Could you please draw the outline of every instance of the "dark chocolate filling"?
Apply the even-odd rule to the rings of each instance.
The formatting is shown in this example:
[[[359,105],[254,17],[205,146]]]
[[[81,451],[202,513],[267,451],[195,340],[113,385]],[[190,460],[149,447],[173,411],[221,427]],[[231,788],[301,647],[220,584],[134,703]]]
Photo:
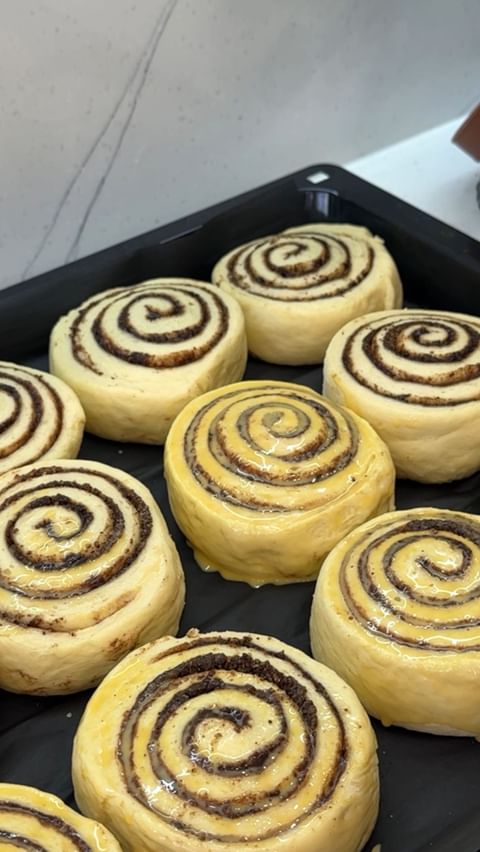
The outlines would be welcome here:
[[[401,625],[406,624],[438,630],[465,630],[480,626],[480,619],[475,617],[454,619],[455,608],[480,597],[480,580],[466,592],[459,592],[446,600],[419,591],[397,577],[394,568],[394,560],[402,548],[419,542],[419,554],[415,561],[420,569],[438,580],[462,579],[470,568],[472,561],[471,543],[480,549],[480,525],[458,518],[435,518],[414,519],[401,523],[389,525],[385,532],[380,531],[361,551],[359,555],[354,555],[360,545],[356,544],[344,555],[339,574],[342,594],[350,612],[369,633],[386,636],[391,641],[407,647],[422,647],[429,651],[442,652],[480,651],[480,644],[464,644],[457,637],[454,644],[445,642],[430,642],[420,636],[415,641],[401,634]],[[371,614],[357,601],[348,581],[348,569],[353,559],[359,582],[369,598],[395,618],[387,627],[374,621]],[[430,558],[421,552],[421,542],[429,538],[446,543],[460,555],[459,566],[456,570],[447,570],[433,563]],[[392,538],[403,536],[385,549],[381,561],[383,572],[391,584],[399,593],[398,606],[374,580],[370,567],[370,558]],[[407,611],[400,603],[406,598],[414,603],[437,607],[453,614],[450,620],[432,622]]]
[[[68,839],[79,852],[92,852],[92,847],[78,833],[75,829],[60,818],[14,801],[0,800],[0,813],[27,816],[40,823],[43,827],[47,828]],[[49,852],[46,848],[27,837],[20,836],[16,832],[5,830],[0,830],[0,846],[4,843],[14,845],[28,852]]]
[[[25,852],[49,852],[49,850],[26,837],[10,831],[0,830],[0,846],[6,844],[22,849]]]
[[[341,415],[345,421],[349,432],[349,444],[343,448],[326,464],[321,455],[339,439],[338,421],[334,413],[318,400],[272,385],[257,391],[252,389],[247,398],[245,388],[222,395],[221,399],[224,404],[220,413],[215,416],[210,425],[208,435],[208,448],[211,455],[224,469],[238,477],[239,485],[245,480],[279,487],[308,485],[323,481],[346,468],[358,452],[358,433],[354,423],[344,411]],[[203,420],[218,403],[217,398],[202,407],[196,414],[187,428],[184,438],[184,454],[186,462],[198,483],[207,491],[223,502],[255,510],[274,512],[287,512],[292,510],[281,503],[261,501],[247,489],[237,491],[229,490],[216,481],[198,459],[198,433]],[[302,448],[283,455],[272,451],[266,452],[252,438],[250,428],[250,418],[263,408],[267,410],[261,422],[272,438],[300,437],[311,428],[313,416],[319,420],[320,426],[314,438],[305,443]],[[229,432],[222,424],[239,396],[246,405],[235,422],[235,428],[244,444],[266,459],[263,467],[250,463],[248,459],[230,450]],[[280,423],[285,411],[295,414],[297,421],[293,428],[282,430]],[[288,461],[289,467],[281,474],[274,470],[271,460]],[[311,417],[296,406],[296,401],[308,405],[312,413]],[[308,465],[308,471],[302,471],[301,462],[317,460],[316,466]]]
[[[63,418],[64,408],[63,403],[58,394],[45,378],[14,367],[7,369],[3,367],[0,371],[0,392],[10,397],[13,402],[13,410],[8,417],[0,421],[0,436],[4,434],[6,442],[0,445],[0,459],[8,458],[34,438],[40,424],[44,425],[45,410],[42,394],[52,402],[55,413],[49,422],[49,429],[42,441],[41,446],[32,447],[32,455],[21,461],[23,465],[33,463],[51,449],[57,440],[63,427]],[[18,389],[20,387],[27,394],[31,408],[26,426],[15,439],[9,439],[8,431],[15,426],[22,412],[22,397]]]
[[[480,399],[480,393],[472,391],[471,396],[459,399],[422,395],[421,390],[417,393],[406,392],[400,388],[398,392],[385,389],[364,375],[353,354],[354,344],[360,338],[364,357],[380,372],[398,383],[410,383],[431,388],[448,388],[473,381],[480,377],[480,326],[448,316],[442,319],[427,314],[409,314],[408,318],[390,319],[386,317],[383,325],[371,327],[368,323],[359,327],[349,337],[345,344],[342,355],[343,368],[360,384],[380,396],[418,405],[436,407],[458,405]],[[417,374],[411,368],[416,364],[442,365],[443,369],[440,373],[433,372],[428,376]],[[385,353],[389,353],[403,360],[404,368],[399,368],[386,360]],[[450,351],[443,351],[454,344],[460,339],[460,331],[466,335],[466,343]],[[408,341],[425,347],[424,351],[411,351],[408,347]],[[479,354],[475,363],[462,363],[474,353]]]
[[[88,483],[60,478],[66,474],[76,474],[80,472],[77,468],[68,468],[51,465],[25,473],[20,470],[13,483],[0,491],[0,513],[20,502],[23,506],[4,526],[5,546],[15,560],[47,575],[52,571],[72,571],[75,567],[84,566],[91,560],[108,559],[110,551],[124,533],[125,520],[118,505],[98,488]],[[149,508],[138,494],[111,475],[85,467],[80,470],[82,474],[95,476],[96,481],[103,479],[113,486],[127,503],[135,519],[133,537],[128,541],[122,554],[101,570],[76,583],[73,572],[68,589],[49,589],[46,577],[40,588],[34,589],[19,585],[6,575],[0,565],[0,588],[33,601],[67,599],[85,594],[113,580],[125,572],[137,559],[144,548],[152,530],[152,516]],[[75,527],[67,533],[58,533],[50,518],[37,526],[44,529],[46,536],[56,541],[79,539],[78,549],[47,558],[41,554],[27,550],[18,542],[19,526],[32,510],[45,506],[66,508],[76,521]],[[94,517],[88,506],[64,493],[66,489],[85,496],[92,495],[101,500],[106,510],[107,518],[104,527],[90,544],[82,546],[81,533],[86,531],[93,521]],[[50,630],[55,629],[49,621],[44,622],[37,616],[33,623],[30,616],[23,617],[18,613],[0,612],[0,619],[16,624],[24,624]],[[57,493],[53,495],[42,495],[41,491],[55,489]],[[42,479],[48,475],[59,475],[58,479]]]
[[[340,238],[316,232],[306,231],[279,235],[259,241],[247,248],[243,247],[233,253],[227,264],[227,275],[231,284],[250,293],[267,299],[289,302],[306,302],[342,296],[359,285],[371,272],[375,260],[373,248],[368,245],[368,258],[365,265],[356,276],[351,277],[352,259],[348,245]],[[342,257],[335,269],[328,273],[321,272],[331,258],[330,243],[334,243],[341,249]],[[318,250],[317,257],[302,260],[302,255],[308,251],[303,239],[315,244]],[[286,251],[286,261],[281,264],[275,263],[271,257],[280,247]],[[311,289],[338,282],[333,288],[329,286],[325,293],[310,294]],[[262,276],[256,267],[259,258],[271,277]],[[252,285],[261,286],[261,292],[257,292]],[[303,279],[299,288],[297,279]],[[296,278],[296,285],[291,284]]]
[[[126,790],[142,805],[176,828],[206,841],[233,842],[256,842],[279,835],[291,829],[291,824],[277,824],[265,832],[240,838],[231,834],[216,834],[198,830],[182,819],[172,819],[171,812],[175,807],[174,800],[180,800],[188,810],[192,808],[233,821],[262,812],[295,796],[309,781],[309,773],[317,752],[322,732],[318,730],[317,710],[308,693],[310,688],[326,702],[335,722],[337,742],[335,757],[323,785],[312,803],[295,819],[295,825],[303,822],[330,800],[346,768],[349,751],[346,731],[339,711],[323,685],[283,652],[276,652],[263,647],[249,637],[217,637],[205,638],[201,636],[160,653],[153,662],[197,648],[200,653],[161,672],[140,692],[132,706],[124,715],[117,743],[117,757]],[[262,773],[283,751],[289,739],[289,725],[282,704],[282,699],[294,706],[303,723],[303,748],[298,761],[286,778],[270,789],[256,791],[222,800],[214,798],[205,791],[193,792],[170,770],[158,744],[164,726],[180,709],[199,696],[206,696],[211,704],[197,711],[185,724],[180,737],[182,753],[192,766],[192,772],[198,767],[213,775],[232,779],[257,774],[260,782]],[[209,718],[223,719],[238,732],[252,724],[249,714],[240,707],[224,704],[221,693],[226,689],[253,696],[267,706],[269,717],[276,720],[276,727],[269,742],[261,742],[250,754],[230,763],[214,762],[199,753],[196,736],[199,725]],[[148,753],[153,774],[173,798],[171,810],[164,812],[154,806],[135,769],[134,742],[143,716],[161,695],[173,691],[173,695],[158,714],[152,728],[148,743]],[[228,678],[229,671],[250,675],[254,683],[240,684]],[[237,650],[231,656],[218,650],[208,651],[209,647],[223,645]],[[275,659],[287,662],[293,674],[286,674],[275,666]],[[272,661],[254,658],[255,649],[269,656]],[[307,689],[294,675],[300,675],[309,684]]]
[[[138,288],[123,288],[120,292],[104,295],[92,301],[78,311],[70,327],[69,333],[73,357],[85,367],[100,376],[102,371],[80,340],[86,326],[100,348],[122,361],[152,369],[168,369],[183,366],[198,361],[210,352],[227,333],[229,325],[229,312],[221,296],[197,285],[176,286],[167,283],[146,289]],[[145,303],[145,317],[150,322],[161,321],[166,318],[187,316],[186,304],[193,302],[199,310],[199,319],[174,330],[155,332],[141,332],[132,321],[131,310],[137,304]],[[117,327],[131,338],[131,346],[123,346],[116,342],[104,325],[105,312],[120,302],[124,306],[119,309]],[[134,347],[140,342],[158,344],[158,351],[148,352]],[[208,339],[196,345],[194,339],[210,328]],[[170,346],[183,342],[191,344],[185,348],[172,350]],[[98,313],[89,326],[91,312],[103,304]],[[127,295],[132,297],[124,304]],[[159,300],[160,306],[155,305],[155,300]]]

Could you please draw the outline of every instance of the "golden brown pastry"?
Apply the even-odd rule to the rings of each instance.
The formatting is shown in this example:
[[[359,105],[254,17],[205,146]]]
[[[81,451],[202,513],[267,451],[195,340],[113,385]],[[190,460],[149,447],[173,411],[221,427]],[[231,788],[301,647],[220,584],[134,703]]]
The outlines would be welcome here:
[[[368,424],[356,416],[331,404],[310,388],[284,382],[250,381],[231,385],[204,395],[188,405],[176,419],[167,440],[164,461],[170,503],[177,522],[193,548],[196,560],[205,570],[217,570],[227,579],[242,580],[256,586],[266,583],[285,583],[315,578],[325,556],[347,532],[370,517],[393,508],[394,468],[387,448]]]
[[[212,274],[212,281],[238,300],[244,311],[250,352],[265,361],[281,364],[308,364],[322,361],[328,344],[333,336],[346,322],[369,311],[400,307],[402,303],[402,288],[396,265],[379,237],[375,237],[364,227],[343,224],[310,223],[277,234],[252,241],[231,251],[216,264]]]
[[[372,829],[378,811],[378,779],[375,736],[366,714],[353,692],[332,672],[299,651],[271,637],[230,632],[201,634],[192,630],[182,639],[166,638],[134,651],[106,677],[87,705],[76,736],[72,764],[75,795],[82,812],[105,822],[130,852],[240,852],[244,850],[304,852],[360,852]]]
[[[82,442],[85,416],[78,398],[68,386],[53,376],[37,370],[12,363],[0,361],[0,474],[17,467],[32,463],[40,459],[75,458]]]
[[[0,477],[0,688],[35,694],[69,693],[96,685],[103,675],[134,647],[159,636],[177,631],[184,600],[184,580],[179,558],[159,509],[148,490],[132,477],[122,471],[91,461],[59,461],[25,467]]]
[[[83,817],[67,806],[56,796],[31,787],[12,784],[0,783],[0,846],[8,852],[16,852],[20,849],[26,852],[123,852],[115,837],[101,825]]]
[[[311,616],[311,642],[314,656],[333,669],[351,685],[368,711],[387,725],[393,724],[431,733],[480,737],[480,520],[478,516],[430,508],[421,508],[386,514],[361,526],[340,542],[325,561],[316,587]]]
[[[324,366],[324,393],[336,403],[347,406],[368,420],[389,447],[399,476],[425,482],[443,482],[467,476],[480,468],[480,320],[472,316],[427,310],[407,310],[376,313],[354,320],[338,332],[328,348]]]
[[[210,284],[186,279],[155,279],[135,286],[118,288],[95,295],[57,322],[51,334],[50,349],[50,369],[76,391],[85,409],[88,431],[105,438],[146,443],[163,443],[173,419],[189,400],[208,390],[242,378],[247,354],[243,314],[236,301]]]

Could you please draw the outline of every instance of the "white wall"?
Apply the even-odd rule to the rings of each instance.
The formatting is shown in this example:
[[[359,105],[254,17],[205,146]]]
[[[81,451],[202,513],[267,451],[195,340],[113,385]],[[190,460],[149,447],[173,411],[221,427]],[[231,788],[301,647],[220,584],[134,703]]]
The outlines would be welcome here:
[[[0,72],[0,287],[130,236],[317,160],[343,162],[468,110],[479,97],[480,65],[480,2],[472,0],[207,0],[1,0]]]

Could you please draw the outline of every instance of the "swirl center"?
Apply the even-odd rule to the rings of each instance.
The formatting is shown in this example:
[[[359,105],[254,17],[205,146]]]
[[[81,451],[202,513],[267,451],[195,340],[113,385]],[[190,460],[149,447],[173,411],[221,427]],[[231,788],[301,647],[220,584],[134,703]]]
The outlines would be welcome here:
[[[85,595],[120,576],[133,564],[144,548],[152,528],[151,512],[138,494],[111,475],[95,470],[52,466],[40,467],[23,474],[20,470],[13,483],[0,492],[0,535],[3,540],[3,556],[0,566],[0,588],[11,595],[11,604],[3,607],[0,616],[8,622],[32,624],[32,613],[36,612],[33,622],[43,629],[62,629],[62,619],[52,619],[48,609],[42,609],[43,602],[64,600]],[[38,601],[35,607],[30,606],[29,601]],[[101,614],[97,611],[96,618],[101,621]]]
[[[185,431],[184,448],[186,463],[201,486],[223,501],[248,508],[274,512],[289,511],[289,507],[281,504],[279,493],[269,489],[313,486],[347,469],[358,450],[358,432],[346,414],[332,411],[318,399],[272,386],[258,391],[233,391],[217,398],[198,411]],[[313,489],[303,494],[301,506],[292,504],[292,509],[313,507],[322,496]],[[255,494],[248,484],[252,480],[259,484]]]
[[[226,263],[226,274],[231,284],[254,295],[268,299],[289,302],[301,301],[305,302],[342,296],[361,284],[368,276],[374,264],[374,248],[366,241],[360,238],[350,238],[345,235],[335,236],[331,233],[309,230],[307,225],[304,231],[288,231],[244,246],[233,252]]]
[[[425,647],[435,651],[480,649],[480,528],[462,519],[436,518],[422,518],[392,524],[383,531],[378,531],[352,547],[343,559],[340,572],[340,583],[344,598],[350,611],[369,631],[386,636],[392,641],[413,647]]]
[[[329,800],[345,767],[346,747],[345,734],[338,712],[323,688],[282,652],[268,652],[246,638],[218,640],[206,638],[188,641],[182,646],[160,654],[161,672],[152,677],[139,693],[123,717],[118,739],[116,754],[126,789],[139,803],[169,822],[175,812],[175,827],[204,840],[259,840],[282,832]],[[333,739],[329,747],[325,742],[321,758],[318,753],[320,712]]]
[[[458,405],[480,399],[480,325],[473,320],[463,320],[455,315],[409,311],[399,311],[356,327],[346,339],[341,352],[341,358],[344,370],[359,384],[378,395],[405,403],[431,407]]]
[[[212,292],[207,285],[186,280],[172,281],[164,280],[108,292],[87,302],[78,312],[70,327],[70,338],[73,357],[90,371],[102,375],[102,369],[96,359],[96,346],[123,363],[155,369],[169,369],[193,363],[207,355],[224,337],[229,328],[229,312],[220,292]]]

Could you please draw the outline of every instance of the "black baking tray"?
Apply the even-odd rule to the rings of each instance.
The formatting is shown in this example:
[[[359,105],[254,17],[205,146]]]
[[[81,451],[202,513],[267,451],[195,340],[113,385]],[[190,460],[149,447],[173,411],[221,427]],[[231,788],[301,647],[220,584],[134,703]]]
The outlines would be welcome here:
[[[399,266],[408,304],[480,314],[480,244],[336,166],[322,164],[307,168],[260,188],[93,255],[0,292],[0,358],[46,369],[48,336],[55,319],[88,296],[109,287],[136,283],[149,277],[176,275],[209,280],[211,269],[220,255],[242,242],[289,226],[316,221],[340,221],[362,224],[383,237]],[[378,738],[381,779],[381,809],[377,825],[365,851],[380,843],[383,852],[475,852],[480,849],[480,745],[472,739],[424,735],[395,728],[385,728],[373,721]],[[268,633],[309,652],[308,623],[313,583],[255,589],[243,584],[225,581],[217,574],[203,574],[196,566],[190,552],[169,511],[164,481],[161,448],[109,442],[86,434],[79,456],[121,467],[148,485],[162,508],[181,555],[186,575],[187,596],[180,632],[194,626],[204,630],[228,628]],[[0,690],[0,780],[37,786],[56,794],[74,806],[70,775],[72,738],[89,693],[49,698],[17,696]],[[425,486],[404,481],[397,484],[397,507],[432,506],[480,513],[480,473],[465,480],[441,486]],[[319,390],[322,385],[322,368],[276,367],[250,358],[246,378],[294,380]],[[335,847],[317,852],[336,852]]]

